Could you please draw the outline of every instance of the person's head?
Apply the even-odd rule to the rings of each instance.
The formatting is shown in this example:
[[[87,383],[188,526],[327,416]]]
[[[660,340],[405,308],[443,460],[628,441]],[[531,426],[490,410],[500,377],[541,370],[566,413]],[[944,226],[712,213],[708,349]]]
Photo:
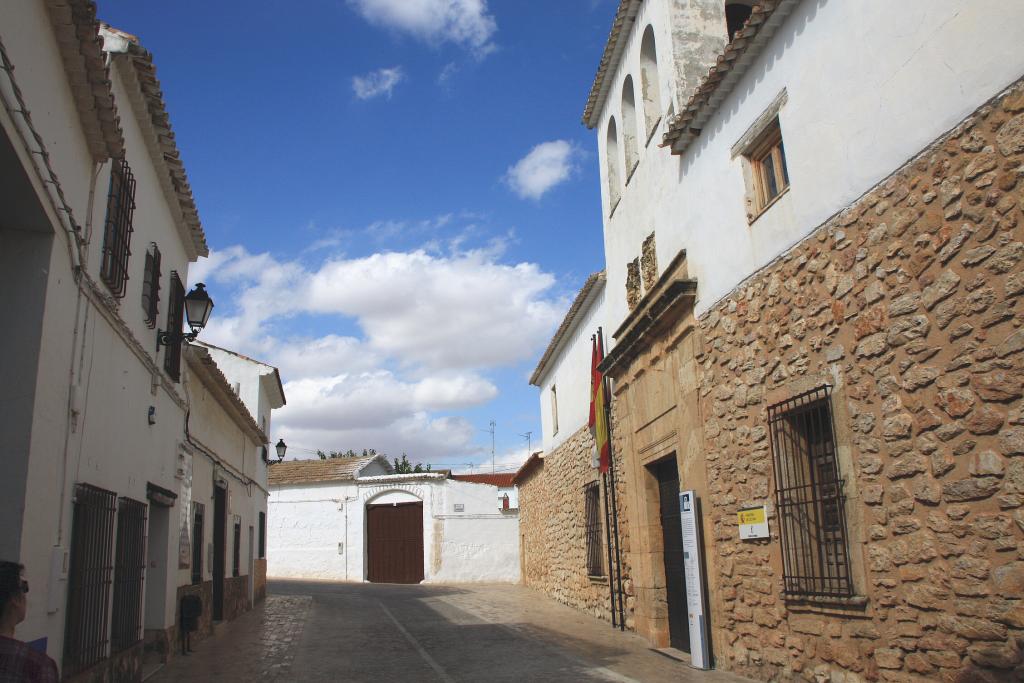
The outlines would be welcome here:
[[[28,591],[28,585],[22,576],[24,566],[16,562],[0,561],[0,618],[5,620],[13,616],[15,624],[22,622],[26,617],[27,603],[25,595]]]

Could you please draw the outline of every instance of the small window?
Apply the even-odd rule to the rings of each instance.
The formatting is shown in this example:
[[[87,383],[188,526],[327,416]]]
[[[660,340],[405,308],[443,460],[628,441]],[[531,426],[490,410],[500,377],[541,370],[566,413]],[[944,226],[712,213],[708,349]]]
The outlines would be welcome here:
[[[558,429],[558,414],[557,391],[557,386],[552,384],[550,393],[552,424],[552,433],[557,435]]]
[[[159,304],[161,269],[161,257],[159,249],[155,243],[151,243],[146,253],[143,277],[141,301],[147,327],[151,329],[155,327],[157,319]]]
[[[778,119],[775,119],[758,137],[744,154],[749,164],[749,173],[750,179],[748,200],[749,206],[748,217],[752,222],[789,188],[789,179],[784,146]]]
[[[741,31],[752,12],[753,0],[731,0],[726,2],[725,6],[725,10],[728,38],[731,42],[735,37],[737,32]]]
[[[584,490],[585,504],[585,523],[587,566],[588,576],[605,576],[602,554],[600,511],[600,490],[599,483],[595,481],[587,485]]]
[[[204,523],[205,509],[202,503],[193,502],[192,556],[191,581],[193,585],[201,584],[203,577],[203,563]]]
[[[185,296],[184,287],[177,273],[172,270],[170,280],[167,317],[167,331],[173,334],[181,334],[184,322],[184,300]],[[179,338],[177,341],[171,342],[165,345],[164,369],[175,382],[180,381],[180,363],[182,342]]]
[[[784,592],[787,597],[839,598],[853,596],[853,590],[845,514],[844,480],[839,474],[830,401],[830,388],[826,385],[768,408],[784,573]]]
[[[135,205],[135,179],[125,159],[113,161],[111,170],[100,275],[102,280],[108,287],[116,299],[124,296],[128,279],[128,263],[130,255],[130,242],[133,229],[132,224]]]

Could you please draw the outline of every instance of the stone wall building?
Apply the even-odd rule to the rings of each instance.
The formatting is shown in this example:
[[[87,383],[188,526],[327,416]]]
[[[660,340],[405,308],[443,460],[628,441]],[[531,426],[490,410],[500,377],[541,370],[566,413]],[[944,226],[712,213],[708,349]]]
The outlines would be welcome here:
[[[1022,676],[1024,557],[1021,478],[1024,317],[1016,307],[1023,285],[1024,25],[1006,20],[1005,5],[992,2],[827,3],[810,1],[622,0],[586,107],[583,122],[596,129],[601,163],[607,287],[600,321],[614,342],[602,367],[613,380],[613,444],[622,465],[621,515],[630,530],[627,549],[635,629],[655,645],[690,649],[685,578],[670,556],[680,550],[672,509],[681,490],[694,490],[700,502],[711,656],[715,666],[765,680],[1006,680]],[[768,536],[741,540],[737,514],[764,506]],[[523,519],[536,513],[527,485],[522,486]],[[533,561],[540,570],[554,565],[549,557]]]

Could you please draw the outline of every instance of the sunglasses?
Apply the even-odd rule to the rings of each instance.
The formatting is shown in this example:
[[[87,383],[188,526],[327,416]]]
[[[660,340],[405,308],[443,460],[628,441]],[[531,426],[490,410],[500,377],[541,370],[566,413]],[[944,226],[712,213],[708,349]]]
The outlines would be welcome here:
[[[22,579],[21,584],[21,589],[22,593],[28,593],[29,591],[29,585],[27,581]]]

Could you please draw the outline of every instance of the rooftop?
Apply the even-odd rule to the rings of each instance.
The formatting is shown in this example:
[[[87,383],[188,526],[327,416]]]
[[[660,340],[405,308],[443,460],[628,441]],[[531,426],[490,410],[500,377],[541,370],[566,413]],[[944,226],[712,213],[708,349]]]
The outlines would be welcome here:
[[[310,460],[289,460],[272,464],[268,469],[268,486],[274,486],[355,480],[359,472],[373,461],[378,459],[391,469],[386,459],[378,455],[364,457],[316,459]]]
[[[529,384],[539,387],[541,378],[546,370],[549,363],[558,352],[564,340],[575,327],[577,323],[589,308],[594,296],[600,292],[604,285],[606,278],[605,271],[601,270],[590,275],[575,298],[558,329],[550,341],[536,368],[530,378]]]
[[[508,488],[514,485],[515,472],[508,473],[492,473],[470,474],[454,474],[450,477],[455,480],[486,484]]]

